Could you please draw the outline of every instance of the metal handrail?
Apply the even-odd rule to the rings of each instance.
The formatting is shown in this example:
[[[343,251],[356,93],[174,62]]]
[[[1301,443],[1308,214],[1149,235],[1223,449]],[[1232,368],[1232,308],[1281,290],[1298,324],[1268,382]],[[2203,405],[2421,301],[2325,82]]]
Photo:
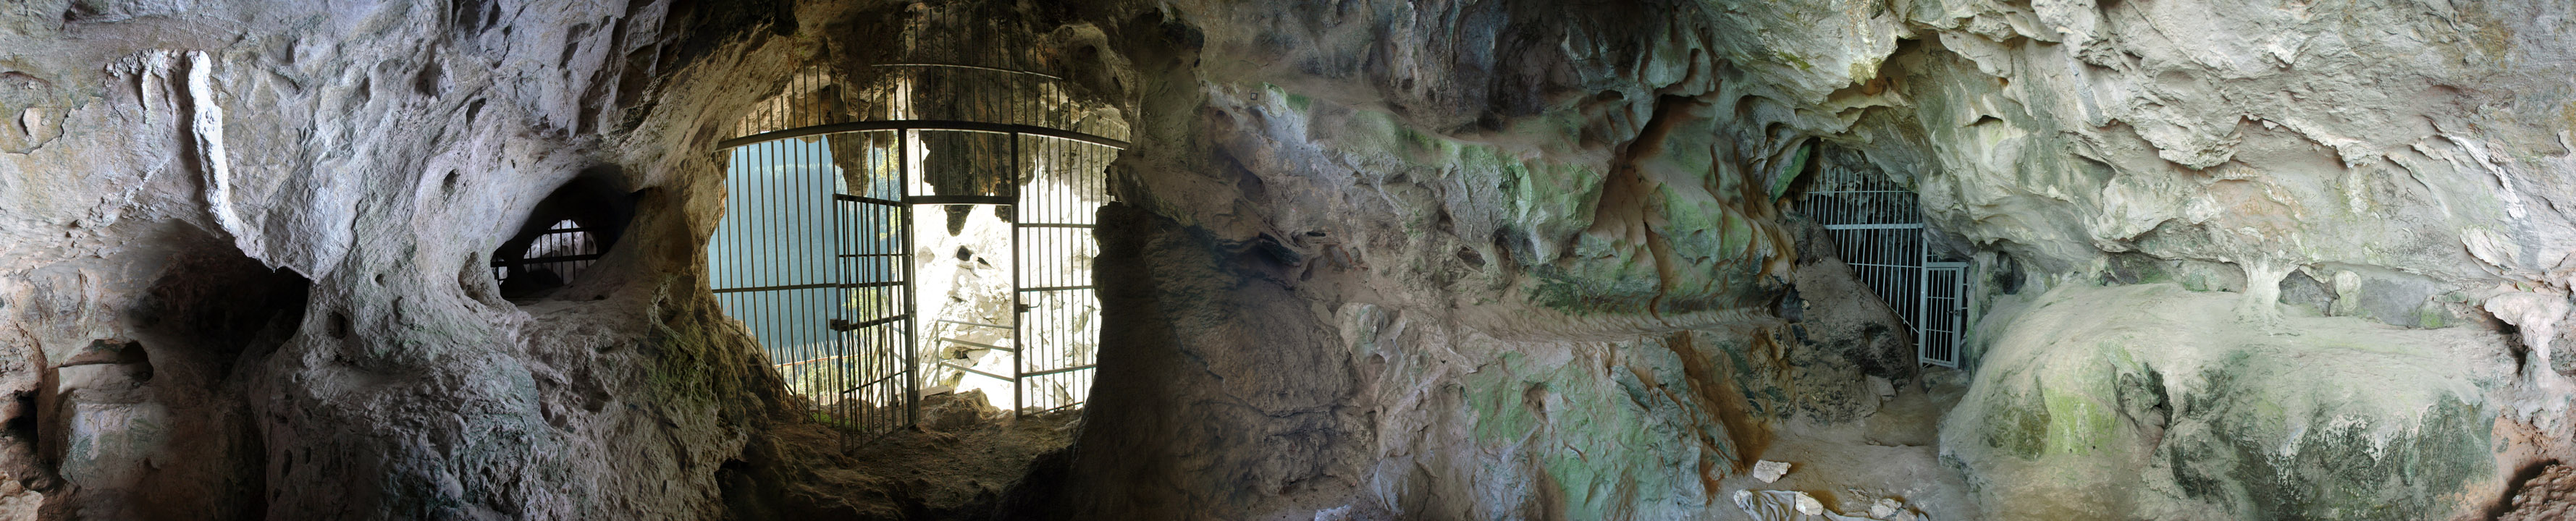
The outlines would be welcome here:
[[[969,341],[953,338],[941,337],[940,340],[953,343],[1004,351],[1017,352],[1017,350],[1013,348]]]

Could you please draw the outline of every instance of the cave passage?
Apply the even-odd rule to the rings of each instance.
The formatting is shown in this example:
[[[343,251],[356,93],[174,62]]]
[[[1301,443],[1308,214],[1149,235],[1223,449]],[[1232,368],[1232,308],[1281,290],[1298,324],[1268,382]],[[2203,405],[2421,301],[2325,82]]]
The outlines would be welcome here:
[[[1917,193],[1877,173],[1845,168],[1823,167],[1807,193],[1799,199],[1799,211],[1817,221],[1833,240],[1836,254],[1853,272],[1854,276],[1885,304],[1915,333],[1916,357],[1920,363],[1955,368],[1961,364],[1960,346],[1970,312],[1967,298],[1972,277],[1964,276],[1970,264],[1935,251],[1930,244],[1939,233],[1926,225]]]
[[[2576,520],[2576,136],[2576,1],[1871,0],[1665,1],[832,0],[504,1],[0,0],[0,521],[205,519],[1088,520]]]
[[[573,282],[586,269],[595,264],[618,239],[634,217],[632,192],[622,187],[622,170],[607,165],[585,169],[539,202],[513,236],[492,253],[489,266],[504,298],[523,303],[548,298]]]
[[[947,393],[977,396],[989,407],[1024,413],[1078,407],[1089,396],[1099,339],[1098,302],[1092,283],[1094,213],[1109,200],[1102,173],[1117,149],[1082,137],[1070,139],[1007,125],[891,122],[893,128],[821,133],[788,130],[767,134],[784,137],[728,148],[726,212],[707,245],[710,284],[728,314],[745,322],[791,390],[859,433],[882,433],[911,423],[919,396]]]
[[[578,222],[570,219],[562,219],[526,238],[526,246],[517,258],[496,259],[493,263],[494,278],[499,281],[506,297],[514,297],[537,288],[558,286],[597,260],[602,253],[593,234]]]

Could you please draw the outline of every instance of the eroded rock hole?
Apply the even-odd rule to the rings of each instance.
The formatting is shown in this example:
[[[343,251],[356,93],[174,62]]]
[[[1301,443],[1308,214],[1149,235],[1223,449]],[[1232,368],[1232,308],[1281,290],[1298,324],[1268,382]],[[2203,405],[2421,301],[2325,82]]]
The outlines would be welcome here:
[[[1455,256],[1462,262],[1471,267],[1478,268],[1483,268],[1486,264],[1486,259],[1472,248],[1466,247],[1461,247],[1456,251]]]
[[[500,280],[504,298],[523,298],[564,285],[570,278],[589,266],[598,258],[600,250],[596,236],[577,220],[566,219],[555,222],[531,235],[523,235],[517,239],[526,241],[513,262],[496,262],[495,277]],[[503,252],[496,252],[495,258],[503,257]]]
[[[47,508],[82,513],[65,518],[86,518],[103,512],[136,519],[239,519],[265,517],[268,443],[252,409],[268,397],[256,391],[266,358],[308,326],[306,310],[314,284],[293,270],[272,268],[214,237],[181,235],[170,240],[190,246],[126,287],[140,297],[120,306],[114,335],[84,338],[77,348],[52,350],[42,366],[44,386],[12,397],[0,459],[23,463],[0,470],[46,493]]]
[[[339,312],[333,312],[330,316],[329,333],[333,339],[344,339],[348,338],[352,331],[351,319],[345,313]]]
[[[544,299],[580,280],[581,275],[611,249],[633,217],[634,201],[620,186],[619,170],[613,167],[593,168],[560,188],[538,204],[518,231],[491,254],[490,268],[505,300]]]

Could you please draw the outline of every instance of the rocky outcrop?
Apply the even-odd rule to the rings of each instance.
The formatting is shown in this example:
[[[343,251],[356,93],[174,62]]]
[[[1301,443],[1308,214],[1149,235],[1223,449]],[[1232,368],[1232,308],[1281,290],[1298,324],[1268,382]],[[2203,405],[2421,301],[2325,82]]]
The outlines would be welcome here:
[[[1639,5],[1674,15],[1629,21],[1612,8],[1553,11],[1532,5],[1343,3],[1332,9],[1181,5],[1182,20],[1209,30],[1198,68],[1215,160],[1172,169],[1224,173],[1191,180],[1143,176],[1147,194],[1223,192],[1257,204],[1195,205],[1155,198],[1141,204],[1222,236],[1292,238],[1301,230],[1329,231],[1340,249],[1370,266],[1350,291],[1318,277],[1312,300],[1365,302],[1400,315],[1445,317],[1446,338],[1495,337],[1493,353],[1544,352],[1509,341],[1567,342],[1700,328],[1734,340],[1759,334],[1724,327],[1729,312],[1769,315],[1753,303],[1779,293],[1789,246],[1776,209],[1807,143],[1856,152],[1866,165],[1919,189],[1946,245],[2021,268],[2037,287],[2174,282],[2203,292],[2191,307],[2217,311],[2202,328],[2313,342],[2312,326],[2353,333],[2415,328],[2373,342],[2406,352],[2452,352],[2472,367],[2507,366],[2404,380],[2406,406],[2290,411],[2247,404],[2286,399],[2258,389],[2193,384],[2210,422],[2173,440],[2187,459],[2235,461],[2243,470],[2186,469],[2194,491],[2167,494],[2221,516],[2363,516],[2347,506],[2376,500],[2435,517],[2487,500],[2502,465],[2435,450],[2423,481],[2384,489],[2359,477],[2285,473],[2344,488],[2296,491],[2249,475],[2303,465],[2347,471],[2385,464],[2384,456],[2339,454],[2359,431],[2377,448],[2395,431],[2430,445],[2487,437],[2490,418],[2556,433],[2567,429],[2565,385],[2545,356],[2563,309],[2490,301],[2507,294],[2563,295],[2569,221],[2544,202],[2564,199],[2561,103],[2559,28],[2563,6],[2523,3],[2367,5],[2092,2],[1792,2],[1740,5]],[[1965,468],[1998,499],[2052,483],[2046,475],[1972,463]],[[2053,358],[1997,354],[2018,322],[1997,319],[1980,328],[1986,363],[2019,368]],[[2190,365],[2184,378],[2250,382],[2262,363]],[[2230,340],[2169,346],[2194,360],[2247,352]],[[2093,309],[2155,306],[2173,297],[2107,292]],[[2152,462],[2109,459],[2062,463],[2064,469],[2142,469]],[[2524,338],[2481,336],[2509,306]],[[2101,449],[2137,456],[2171,449],[2126,437]],[[2136,502],[2083,499],[2076,512],[2129,512]],[[2345,420],[2347,432],[2290,434],[2287,426]],[[2292,443],[2274,460],[2220,448]],[[2034,394],[1981,383],[1973,401]],[[2311,313],[2379,322],[2307,326]],[[2371,378],[2355,376],[2316,389],[2356,389]],[[2107,386],[2086,399],[2117,404]]]
[[[326,8],[251,2],[26,2],[0,9],[6,146],[0,158],[0,287],[11,394],[8,477],[51,518],[709,517],[725,511],[726,475],[758,471],[742,462],[781,398],[756,353],[694,284],[691,221],[671,171],[608,169],[616,197],[645,208],[601,264],[553,300],[503,301],[484,263],[540,198],[596,165],[620,162],[611,150],[648,78],[731,33],[723,12],[672,10],[667,5],[363,4]]]
[[[2343,317],[2287,318],[2280,332],[2234,327],[2233,295],[2191,292],[2171,283],[2116,287],[2064,286],[2031,297],[2002,320],[1975,385],[1942,427],[1943,454],[1961,465],[1981,488],[1982,506],[1997,520],[2119,517],[2230,519],[2447,518],[2485,505],[2460,499],[2502,497],[2491,428],[2500,412],[2490,396],[2514,376],[2496,336],[2464,329],[2408,330]]]
[[[2504,521],[2524,521],[2567,517],[2576,513],[2570,510],[2576,508],[2576,467],[2570,467],[2563,464],[2551,464],[2535,469],[2540,473],[2527,477],[2507,507],[2496,519]]]

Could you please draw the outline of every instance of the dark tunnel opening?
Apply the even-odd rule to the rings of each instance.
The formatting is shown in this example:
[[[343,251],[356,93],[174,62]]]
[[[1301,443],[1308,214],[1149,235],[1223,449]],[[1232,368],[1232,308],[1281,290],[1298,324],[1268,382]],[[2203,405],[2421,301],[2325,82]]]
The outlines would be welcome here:
[[[539,202],[514,234],[491,254],[491,265],[504,298],[515,301],[543,299],[578,280],[582,272],[603,257],[624,234],[635,213],[636,201],[626,188],[623,170],[611,165],[588,168]]]

